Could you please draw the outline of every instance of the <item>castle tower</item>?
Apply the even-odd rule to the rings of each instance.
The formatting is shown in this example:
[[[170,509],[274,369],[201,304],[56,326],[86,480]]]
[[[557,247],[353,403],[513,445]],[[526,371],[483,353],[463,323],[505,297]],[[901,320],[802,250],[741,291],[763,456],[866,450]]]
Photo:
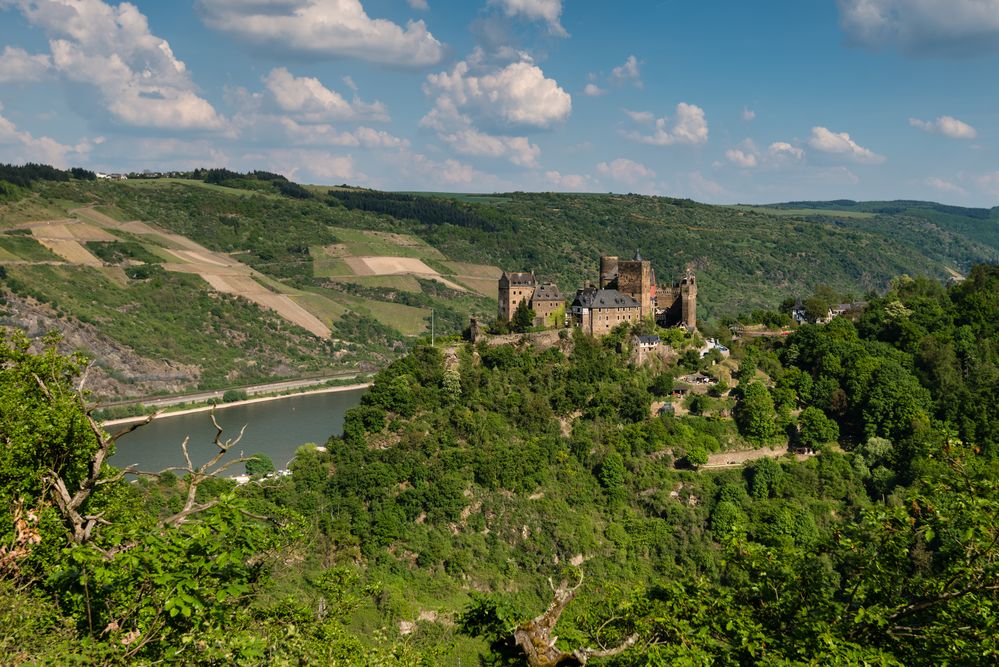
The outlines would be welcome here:
[[[688,268],[684,276],[680,282],[680,289],[682,305],[682,323],[691,331],[696,330],[696,309],[697,291],[696,278],[692,270]]]
[[[498,281],[498,320],[506,322],[510,321],[517,308],[522,301],[531,302],[537,283],[535,275],[531,272],[508,272],[504,271]]]
[[[639,302],[641,309],[640,316],[644,318],[654,314],[655,298],[654,275],[650,261],[643,259],[637,250],[633,260],[617,262],[618,275],[617,280],[617,289]]]
[[[619,258],[616,256],[600,256],[600,272],[599,285],[600,289],[605,289],[618,278],[618,268]]]

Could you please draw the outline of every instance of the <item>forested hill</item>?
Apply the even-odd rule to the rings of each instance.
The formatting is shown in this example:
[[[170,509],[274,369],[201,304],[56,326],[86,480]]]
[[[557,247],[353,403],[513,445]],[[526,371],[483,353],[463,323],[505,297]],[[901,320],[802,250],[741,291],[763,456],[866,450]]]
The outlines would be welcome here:
[[[102,461],[114,444],[87,416],[74,389],[85,360],[31,350],[23,335],[0,340],[0,655],[13,664],[134,664],[553,665],[933,666],[997,664],[999,649],[999,267],[982,265],[948,288],[933,280],[900,278],[856,318],[800,327],[791,336],[725,341],[733,355],[699,354],[704,339],[675,329],[657,330],[671,349],[639,365],[629,342],[652,323],[625,324],[600,340],[569,332],[503,344],[501,340],[421,344],[380,372],[362,405],[347,414],[343,436],[299,450],[286,477],[265,477],[266,462],[255,458],[251,484],[207,476],[218,467],[198,462],[130,484]],[[238,450],[232,430],[216,438],[220,450]],[[718,381],[705,385],[689,381],[693,372]]]
[[[392,360],[429,329],[432,312],[437,333],[459,333],[471,314],[492,317],[499,270],[535,270],[542,278],[555,279],[569,297],[587,279],[596,280],[600,254],[630,257],[637,251],[653,262],[659,281],[666,283],[690,265],[698,272],[698,319],[713,322],[757,309],[771,310],[785,298],[805,298],[822,285],[845,299],[885,290],[892,277],[905,274],[945,279],[963,276],[975,262],[999,262],[992,213],[908,202],[887,205],[835,203],[819,208],[708,206],[687,200],[633,195],[514,193],[491,195],[388,193],[349,187],[304,187],[269,172],[237,173],[223,169],[199,170],[170,177],[138,175],[124,182],[98,181],[92,172],[30,165],[0,169],[0,319],[37,336],[54,327],[64,330],[72,347],[90,350],[99,358],[91,385],[108,398],[259,383],[273,378],[375,370]]]

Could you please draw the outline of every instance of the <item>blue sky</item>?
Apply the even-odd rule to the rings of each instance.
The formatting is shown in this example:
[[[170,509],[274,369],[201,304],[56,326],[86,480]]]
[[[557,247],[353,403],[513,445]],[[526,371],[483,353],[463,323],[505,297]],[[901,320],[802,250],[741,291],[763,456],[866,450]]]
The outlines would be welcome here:
[[[672,0],[617,2],[582,0],[140,0],[128,4],[102,0],[0,0],[0,162],[38,161],[110,171],[181,169],[202,166],[273,170],[305,183],[350,183],[383,189],[461,191],[534,190],[637,192],[689,197],[702,201],[759,203],[803,199],[926,199],[986,207],[999,204],[999,0]]]

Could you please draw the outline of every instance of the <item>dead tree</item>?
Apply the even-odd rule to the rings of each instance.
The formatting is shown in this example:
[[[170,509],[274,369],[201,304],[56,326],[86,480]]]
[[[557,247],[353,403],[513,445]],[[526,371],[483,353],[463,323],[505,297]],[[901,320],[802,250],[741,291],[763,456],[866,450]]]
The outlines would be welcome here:
[[[514,632],[515,643],[523,651],[529,667],[580,667],[586,665],[590,658],[610,657],[621,653],[635,644],[639,638],[637,634],[630,635],[622,643],[612,648],[581,648],[571,652],[563,651],[555,646],[558,638],[552,634],[564,609],[574,598],[583,581],[582,574],[575,586],[570,587],[566,580],[562,580],[557,588],[549,578],[549,583],[554,595],[553,600],[544,613],[520,625]]]
[[[71,533],[73,542],[80,544],[90,541],[96,526],[109,523],[101,513],[90,514],[85,511],[88,500],[99,487],[120,482],[127,474],[157,478],[167,472],[186,472],[187,492],[184,506],[179,512],[160,521],[161,526],[178,526],[184,523],[193,515],[213,507],[219,500],[197,503],[198,488],[207,479],[221,474],[234,465],[247,461],[249,457],[240,456],[222,464],[222,459],[243,437],[245,425],[236,438],[222,440],[223,429],[215,419],[214,408],[210,416],[217,431],[213,441],[219,451],[208,461],[197,467],[193,464],[188,450],[189,438],[185,438],[181,446],[186,465],[167,468],[158,472],[143,472],[132,466],[121,469],[110,475],[106,475],[105,462],[120,438],[148,424],[161,413],[155,413],[111,435],[105,431],[92,415],[93,408],[86,407],[83,390],[89,366],[84,372],[76,392],[89,427],[97,442],[97,448],[90,462],[87,473],[76,490],[71,492],[63,477],[56,470],[50,470],[46,478],[51,487],[55,503]],[[43,393],[50,400],[55,400],[41,376],[35,375],[35,379]]]

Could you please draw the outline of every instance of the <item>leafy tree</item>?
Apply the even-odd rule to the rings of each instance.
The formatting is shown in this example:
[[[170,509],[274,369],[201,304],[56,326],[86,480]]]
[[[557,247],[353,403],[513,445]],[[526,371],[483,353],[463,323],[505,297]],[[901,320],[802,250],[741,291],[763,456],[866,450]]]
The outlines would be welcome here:
[[[265,454],[259,453],[250,457],[245,463],[245,468],[246,474],[252,477],[262,477],[270,473],[275,472],[276,468],[270,457]]]
[[[752,382],[743,389],[742,396],[737,408],[736,417],[740,430],[746,437],[758,442],[768,440],[777,434],[776,414],[773,400],[770,393],[765,386],[757,382]]]
[[[839,428],[837,423],[829,418],[818,408],[811,406],[802,411],[798,419],[799,430],[798,435],[798,442],[805,447],[814,448],[819,445],[836,441],[839,436]]]
[[[534,310],[529,307],[526,300],[520,302],[511,319],[511,327],[513,331],[522,333],[531,329],[534,325],[534,321],[536,316]]]

